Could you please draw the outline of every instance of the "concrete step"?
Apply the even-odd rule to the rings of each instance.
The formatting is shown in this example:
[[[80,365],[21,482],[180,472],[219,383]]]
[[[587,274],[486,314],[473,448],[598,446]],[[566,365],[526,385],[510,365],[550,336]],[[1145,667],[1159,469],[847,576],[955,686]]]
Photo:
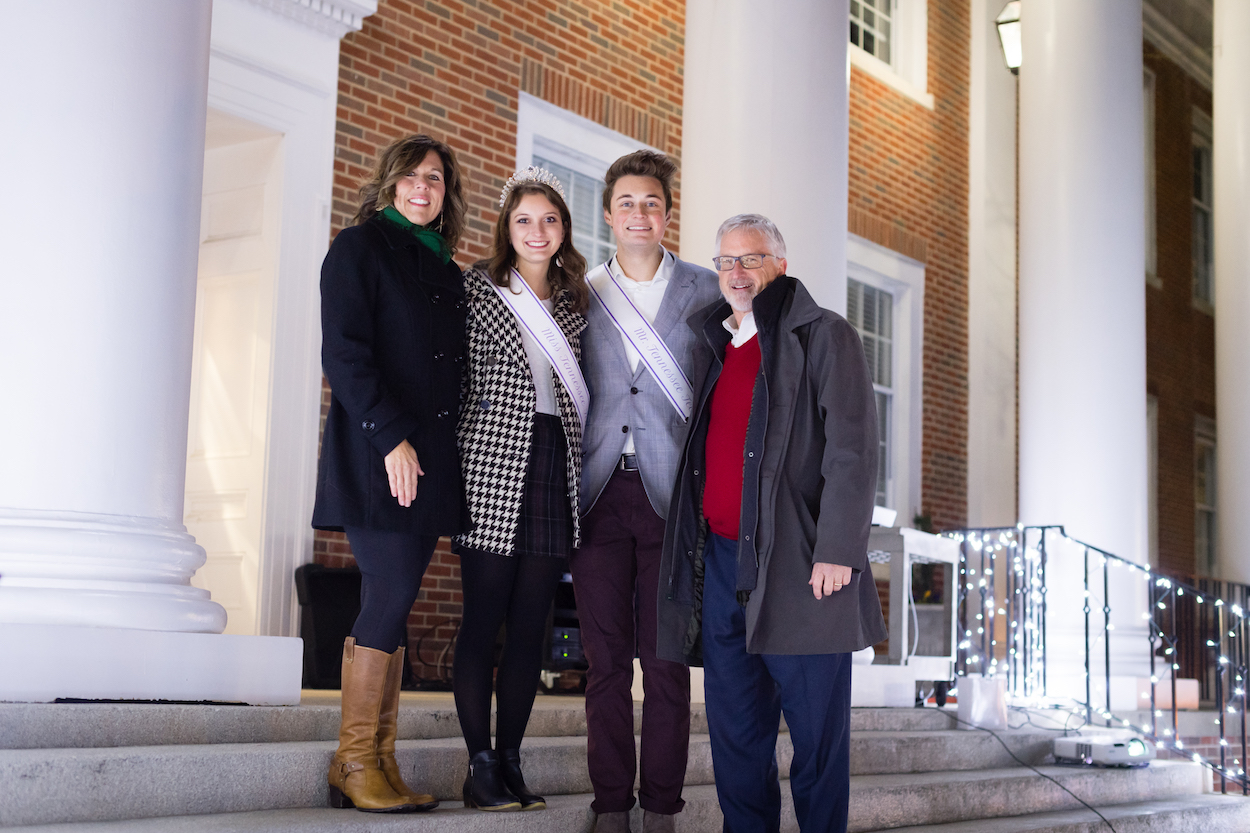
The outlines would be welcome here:
[[[118,747],[193,744],[296,742],[336,740],[339,722],[337,698],[321,692],[296,707],[265,707],[169,704],[107,703],[0,704],[0,749]],[[398,727],[400,739],[460,738],[461,732],[451,694],[406,692],[402,695]],[[852,731],[924,731],[956,729],[951,709],[852,709]],[[584,697],[541,696],[536,700],[528,735],[552,737],[585,735]],[[692,733],[701,734],[708,732],[703,704],[692,705]],[[641,703],[635,705],[635,726],[641,726]]]
[[[218,813],[321,805],[327,796],[324,775],[337,744],[332,740],[290,743],[171,745],[166,746],[0,750],[0,782],[9,785],[5,801],[0,806],[0,825],[167,815],[179,813]],[[851,735],[851,769],[857,775],[1012,767],[1016,763],[997,741],[982,732],[947,731],[931,732],[864,732]],[[523,764],[530,787],[547,796],[591,792],[584,736],[542,737],[529,736],[523,746]],[[398,741],[397,759],[410,784],[445,800],[458,797],[466,773],[467,755],[460,737]],[[1033,731],[1009,731],[1001,734],[1016,756],[1029,763],[1042,763],[1049,755],[1050,735]],[[699,733],[690,738],[686,784],[697,785],[714,783],[709,736]],[[788,733],[779,735],[777,754],[781,777],[787,777],[793,750]]]
[[[1209,786],[1209,773],[1197,764],[1183,761],[1155,761],[1147,768],[1135,770],[1048,766],[1038,769],[1058,785],[1025,768],[888,775],[853,776],[851,780],[852,797],[849,831],[869,831],[1043,813],[1080,808],[1082,804],[1062,789],[1060,785],[1094,806],[1127,804],[1152,800],[1163,800],[1202,794]]]
[[[592,822],[589,795],[549,796],[548,810],[537,812],[492,814],[463,809],[459,801],[447,802],[432,813],[390,816],[315,808],[276,810],[153,818],[137,820],[14,827],[14,833],[122,833],[129,830],[138,833],[305,833],[386,833],[403,830],[412,833],[589,833]],[[1215,795],[1191,794],[1099,807],[1121,833],[1250,833],[1250,801]],[[966,810],[955,820],[919,827],[893,828],[894,833],[978,833],[1105,833],[1106,826],[1087,810],[1052,810],[1005,818],[978,817],[987,807],[985,792],[974,787],[962,795]],[[723,822],[712,785],[688,787],[684,792],[687,808],[676,817],[678,833],[719,833]],[[862,779],[854,779],[852,791],[849,828],[854,833],[890,829],[879,825],[880,815],[874,808],[885,796],[882,788]],[[782,832],[796,833],[797,827],[788,789],[783,789]],[[1141,775],[1103,770],[1102,776]],[[1197,769],[1182,761],[1175,767]],[[640,830],[640,821],[635,818],[632,829]]]
[[[1099,807],[1099,811],[1113,826],[1117,833],[1250,833],[1250,798],[1219,795],[1196,795],[1161,801],[1151,801]],[[986,819],[915,827],[893,828],[890,833],[1108,833],[1108,826],[1092,812],[1085,808],[1006,818]]]

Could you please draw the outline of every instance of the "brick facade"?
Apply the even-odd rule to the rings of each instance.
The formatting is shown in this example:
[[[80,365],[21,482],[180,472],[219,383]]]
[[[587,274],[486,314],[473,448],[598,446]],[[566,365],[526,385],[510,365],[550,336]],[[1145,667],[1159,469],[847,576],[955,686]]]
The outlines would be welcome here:
[[[684,16],[685,0],[627,0],[572,2],[568,0],[381,0],[377,14],[366,19],[362,30],[345,36],[341,48],[332,225],[334,235],[349,222],[358,205],[357,191],[381,148],[399,136],[426,131],[453,147],[463,171],[469,209],[467,231],[455,258],[462,266],[487,256],[502,184],[515,168],[518,95],[519,89],[680,158]],[[460,615],[459,563],[442,541],[431,565],[409,622],[410,648],[430,629]],[[317,532],[314,547],[314,561],[331,567],[352,564],[350,549],[343,535]],[[433,664],[452,633],[444,626],[424,640],[421,660]],[[674,217],[665,242],[676,250],[679,226],[679,188],[674,191]],[[415,673],[438,677],[438,670],[413,658]],[[323,391],[323,420],[329,404],[329,389]]]
[[[1159,567],[1178,574],[1195,573],[1195,416],[1215,418],[1214,343],[1214,317],[1195,308],[1192,299],[1192,115],[1194,107],[1211,114],[1211,94],[1150,44],[1144,46],[1144,65],[1155,74],[1155,151],[1157,271],[1161,287],[1146,286],[1147,344],[1147,391],[1158,399],[1158,527]]]
[[[332,216],[333,234],[347,224],[357,208],[357,189],[378,151],[399,135],[428,131],[454,148],[465,174],[469,219],[456,261],[466,265],[487,254],[501,186],[515,165],[518,89],[657,147],[680,161],[684,16],[684,0],[642,3],[637,0],[521,0],[382,0],[377,13],[342,41]],[[926,264],[922,485],[922,506],[937,528],[963,525],[966,514],[967,363],[967,161],[969,9],[961,0],[929,0],[929,87],[937,103],[933,112],[856,69],[850,93],[850,230]],[[410,643],[460,612],[459,566],[443,542],[431,565],[409,622]],[[317,533],[314,560],[332,567],[352,564],[349,546],[342,535]],[[445,626],[425,641],[422,660],[433,664],[451,633]],[[678,187],[667,243],[676,248],[681,211]],[[437,670],[414,659],[416,673],[437,677]],[[330,400],[323,391],[323,418]]]
[[[930,0],[928,7],[928,89],[936,99],[933,111],[854,67],[850,90],[850,158],[849,191],[851,231],[925,262],[921,512],[930,516],[934,530],[964,526],[967,513],[968,316],[968,154],[970,11],[968,4],[957,0]],[[911,525],[912,518],[900,518],[899,523]]]

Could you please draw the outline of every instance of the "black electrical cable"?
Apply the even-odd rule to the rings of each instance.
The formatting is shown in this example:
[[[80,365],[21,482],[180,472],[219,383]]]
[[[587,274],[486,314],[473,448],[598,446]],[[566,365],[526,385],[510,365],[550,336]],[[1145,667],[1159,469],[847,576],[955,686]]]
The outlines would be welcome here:
[[[1036,767],[1020,759],[994,730],[979,726],[950,715],[953,720],[971,728],[986,732],[995,738],[1009,755],[1019,764],[1031,770],[1038,775],[1053,783],[1099,817],[1110,829],[1112,833],[1116,833],[1115,827],[1111,823],[1099,810],[1078,796],[1054,778],[1042,772]]]

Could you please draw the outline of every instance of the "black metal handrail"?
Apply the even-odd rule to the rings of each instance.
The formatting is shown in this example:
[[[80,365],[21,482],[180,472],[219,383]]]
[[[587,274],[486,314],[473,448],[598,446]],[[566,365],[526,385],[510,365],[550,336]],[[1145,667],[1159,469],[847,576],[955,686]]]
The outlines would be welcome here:
[[[1069,536],[1062,526],[1021,526],[964,529],[945,532],[960,543],[961,558],[957,598],[960,628],[957,674],[1005,675],[1012,694],[1027,699],[1047,696],[1047,541],[1055,535],[1083,550],[1085,699],[1082,704],[1089,724],[1097,717],[1144,734],[1160,748],[1189,757],[1214,769],[1224,793],[1231,782],[1250,796],[1250,779],[1247,775],[1247,692],[1250,672],[1250,586],[1205,578],[1187,580],[1159,572]],[[1122,575],[1143,579],[1149,605],[1150,693],[1150,725],[1138,726],[1112,712],[1112,605],[1113,567],[1124,568]],[[1180,736],[1176,679],[1180,675],[1199,680],[1200,698],[1219,712],[1219,762],[1187,750]],[[1156,692],[1162,680],[1157,663],[1163,663],[1171,686],[1170,726],[1161,726]],[[1105,699],[1103,706],[1094,705],[1092,686],[1100,641]],[[1225,729],[1228,716],[1240,715],[1240,737],[1229,738]],[[1101,588],[1102,609],[1092,607]],[[999,639],[999,617],[1004,618],[1002,644]],[[1234,744],[1239,747],[1240,757],[1230,760]]]

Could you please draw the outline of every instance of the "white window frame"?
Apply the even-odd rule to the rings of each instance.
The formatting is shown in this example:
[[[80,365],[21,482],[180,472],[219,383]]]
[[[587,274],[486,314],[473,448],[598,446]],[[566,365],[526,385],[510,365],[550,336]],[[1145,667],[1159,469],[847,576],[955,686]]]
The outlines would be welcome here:
[[[1192,287],[1191,292],[1192,304],[1195,309],[1210,315],[1214,314],[1214,290],[1215,286],[1214,263],[1214,216],[1213,193],[1213,127],[1211,117],[1201,110],[1194,108],[1192,118],[1192,144],[1194,148],[1202,147],[1207,150],[1211,168],[1209,175],[1212,188],[1212,201],[1204,206],[1210,218],[1212,257],[1211,273],[1208,278],[1211,298],[1202,298],[1197,291],[1197,282],[1191,265],[1191,275]],[[1191,187],[1191,204],[1198,205],[1198,200],[1193,195]],[[1192,177],[1192,150],[1190,172]]]
[[[1147,284],[1155,288],[1162,288],[1162,281],[1158,275],[1157,254],[1157,205],[1156,182],[1155,119],[1155,99],[1156,79],[1153,71],[1146,68],[1143,72],[1143,98],[1145,158],[1145,279]]]
[[[656,150],[648,145],[522,91],[518,95],[517,141],[516,164],[517,170],[532,164],[535,154],[601,181],[612,163],[620,157],[638,150]],[[589,263],[588,268],[594,268],[598,263]]]
[[[847,234],[847,277],[893,295],[893,409],[891,424],[889,475],[892,484],[886,495],[886,507],[899,511],[900,525],[910,525],[913,517],[921,511],[923,320],[925,268],[924,264],[853,234]]]
[[[892,29],[891,63],[883,61],[850,42],[849,17],[847,36],[849,60],[851,64],[931,110],[935,109],[935,98],[927,89],[927,0],[895,0],[891,17]]]

